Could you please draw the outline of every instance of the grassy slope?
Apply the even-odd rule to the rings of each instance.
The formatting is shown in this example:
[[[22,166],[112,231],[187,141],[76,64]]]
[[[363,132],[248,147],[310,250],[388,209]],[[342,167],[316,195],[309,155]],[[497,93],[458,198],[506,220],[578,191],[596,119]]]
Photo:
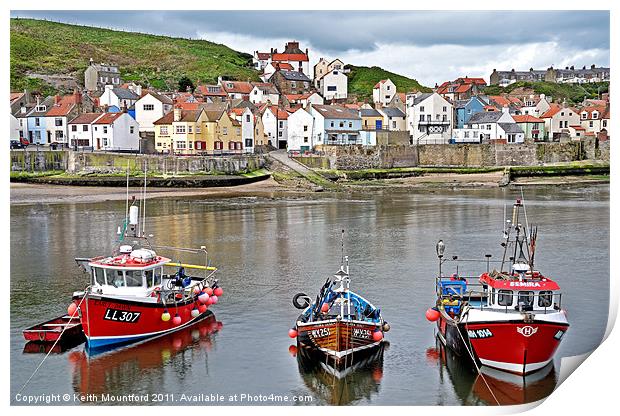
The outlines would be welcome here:
[[[11,19],[10,30],[11,66],[11,90],[22,90],[26,88],[44,88],[43,81],[27,77],[28,72],[46,74],[74,74],[82,84],[83,73],[91,57],[97,62],[113,62],[119,65],[123,80],[148,83],[157,88],[176,88],[179,77],[186,75],[195,82],[215,82],[218,75],[227,76],[240,80],[258,80],[258,73],[247,66],[252,56],[235,51],[223,45],[201,40],[194,40],[112,30],[29,19]]]
[[[558,102],[564,99],[572,103],[578,103],[582,102],[584,98],[597,98],[600,86],[600,94],[608,92],[609,88],[609,83],[607,82],[577,85],[571,84],[559,84],[547,82],[525,82],[521,81],[512,84],[506,87],[492,86],[486,87],[484,92],[489,95],[498,95],[502,93],[508,93],[518,88],[532,88],[536,94],[544,94],[552,97],[554,101]]]
[[[429,93],[431,89],[423,86],[416,80],[390,72],[378,67],[365,67],[348,65],[345,67],[350,69],[348,84],[349,93],[356,94],[361,99],[371,99],[374,85],[379,81],[383,79],[391,79],[396,86],[398,92],[407,92],[415,90]]]

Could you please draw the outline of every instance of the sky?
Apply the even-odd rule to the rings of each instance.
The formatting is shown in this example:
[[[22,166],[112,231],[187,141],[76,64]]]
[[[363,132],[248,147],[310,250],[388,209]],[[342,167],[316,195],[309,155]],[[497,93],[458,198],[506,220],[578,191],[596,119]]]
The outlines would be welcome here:
[[[269,51],[272,47],[282,50],[286,41],[298,40],[302,49],[309,48],[311,66],[322,57],[329,59],[339,58],[348,64],[379,67],[416,79],[427,86],[464,76],[488,78],[493,69],[504,70],[523,70],[585,65],[610,66],[610,15],[607,11],[135,11],[12,11],[11,16],[28,17],[148,33],[203,39],[224,44],[236,50],[251,53],[256,50]]]

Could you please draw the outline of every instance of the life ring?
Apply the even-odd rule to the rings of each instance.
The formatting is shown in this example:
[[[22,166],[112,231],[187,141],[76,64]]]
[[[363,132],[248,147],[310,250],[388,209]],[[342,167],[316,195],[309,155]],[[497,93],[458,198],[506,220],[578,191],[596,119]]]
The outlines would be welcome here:
[[[297,293],[293,298],[292,302],[294,306],[298,309],[303,309],[307,308],[310,304],[310,298],[304,293]],[[304,302],[302,303],[299,302],[300,298]]]

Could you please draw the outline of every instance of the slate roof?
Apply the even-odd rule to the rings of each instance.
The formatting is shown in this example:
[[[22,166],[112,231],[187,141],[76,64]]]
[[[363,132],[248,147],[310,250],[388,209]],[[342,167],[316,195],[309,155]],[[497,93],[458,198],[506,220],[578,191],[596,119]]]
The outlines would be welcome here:
[[[433,95],[433,93],[423,93],[414,98],[414,100],[413,104],[416,105]]]
[[[54,98],[50,96],[46,98],[44,98],[46,99],[39,103],[39,105],[45,105],[46,107],[45,111],[36,111],[37,104],[34,105],[32,111],[26,115],[28,116],[26,117],[44,117],[48,111],[54,103]]]
[[[293,81],[304,81],[309,82],[311,81],[305,74],[295,71],[281,70],[279,71],[286,80]]]
[[[111,124],[124,114],[127,114],[122,112],[117,112],[119,113],[103,113],[103,115],[94,122],[92,123],[95,124]]]
[[[353,111],[345,107],[333,105],[312,105],[312,107],[320,113],[324,118],[329,119],[361,119],[359,115]]]
[[[496,111],[484,111],[478,112],[473,114],[467,123],[469,125],[473,124],[492,123],[496,123],[502,116],[504,112]]]
[[[381,117],[381,115],[377,110],[373,109],[360,109],[360,116],[363,117]]]
[[[151,91],[146,91],[148,92],[144,95],[148,94],[152,96],[161,102],[165,104],[169,104],[171,105],[173,104],[173,100],[170,98],[164,95]]]
[[[514,123],[498,123],[499,126],[507,133],[524,133],[520,126],[518,124]]]
[[[380,110],[387,116],[390,117],[404,117],[406,116],[400,109],[396,108],[389,107],[385,107]]]
[[[270,94],[279,94],[279,93],[276,87],[271,83],[254,83],[253,85],[265,93]]]
[[[194,110],[183,110],[182,108],[180,122],[194,122],[199,119],[200,114],[203,110],[202,109]],[[172,124],[174,121],[174,110],[168,113],[161,118],[155,121],[153,124],[158,125],[163,124],[161,125]]]
[[[119,99],[138,100],[140,97],[132,91],[128,89],[122,88],[113,88],[112,91]]]
[[[70,121],[68,124],[90,124],[92,123],[104,114],[105,113],[84,113],[79,115]]]

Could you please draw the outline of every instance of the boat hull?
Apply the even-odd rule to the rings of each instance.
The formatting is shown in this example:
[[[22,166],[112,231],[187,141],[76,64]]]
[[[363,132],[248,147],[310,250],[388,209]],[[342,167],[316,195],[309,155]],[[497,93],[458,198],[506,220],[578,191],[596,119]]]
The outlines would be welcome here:
[[[317,361],[324,362],[329,366],[339,371],[343,370],[373,355],[382,344],[384,340],[374,341],[373,336],[374,330],[381,329],[379,324],[368,322],[345,320],[328,320],[308,323],[298,323],[296,328],[298,332],[297,338],[298,348],[303,349],[305,356]]]
[[[88,349],[105,349],[129,344],[164,335],[187,327],[201,320],[211,312],[207,311],[193,318],[191,311],[199,305],[195,298],[173,305],[165,305],[159,302],[142,302],[88,294],[80,307],[80,318]],[[167,321],[162,320],[162,314],[167,311],[172,317]],[[177,313],[181,319],[180,324],[175,324],[173,318]],[[74,297],[74,301],[80,301],[79,297]]]
[[[438,322],[440,339],[445,345],[455,351],[459,356],[474,360],[477,365],[481,365],[516,374],[523,375],[531,373],[541,369],[551,362],[564,334],[568,328],[568,324],[564,322],[556,322],[541,320],[526,321],[522,319],[470,322],[462,322],[458,323],[443,312]]]
[[[23,335],[25,340],[30,342],[49,343],[53,343],[57,341],[64,342],[83,341],[82,328],[79,318],[64,315],[33,326],[23,330]]]

